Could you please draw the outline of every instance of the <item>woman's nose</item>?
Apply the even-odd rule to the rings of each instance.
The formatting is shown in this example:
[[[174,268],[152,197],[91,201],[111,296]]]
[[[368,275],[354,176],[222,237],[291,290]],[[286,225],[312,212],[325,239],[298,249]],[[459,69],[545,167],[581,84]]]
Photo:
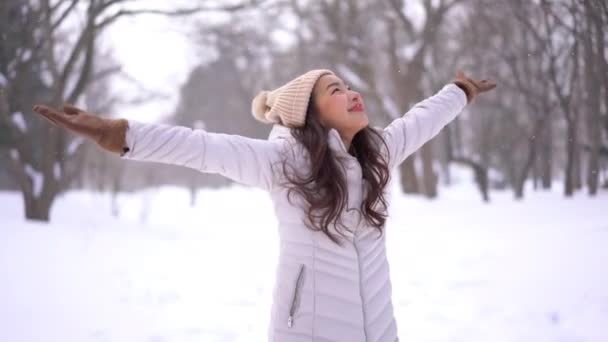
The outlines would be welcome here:
[[[360,94],[356,92],[352,92],[352,97],[351,101],[356,102],[360,102]]]

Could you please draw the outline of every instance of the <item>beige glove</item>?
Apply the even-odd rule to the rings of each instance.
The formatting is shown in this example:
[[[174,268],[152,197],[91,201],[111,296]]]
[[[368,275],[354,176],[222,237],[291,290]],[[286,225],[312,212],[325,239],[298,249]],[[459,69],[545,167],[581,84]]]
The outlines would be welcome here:
[[[489,81],[485,79],[481,80],[474,80],[470,78],[466,77],[462,71],[458,71],[455,79],[453,82],[462,89],[466,93],[467,97],[467,104],[471,103],[476,96],[480,93],[488,91],[493,89],[496,87],[496,83]]]
[[[72,132],[90,139],[94,141],[105,150],[123,155],[130,150],[126,145],[126,134],[128,127],[128,121],[125,119],[117,119],[103,118],[70,105],[64,105],[63,111],[59,111],[44,105],[34,105],[33,110],[43,116],[57,126],[68,130]]]

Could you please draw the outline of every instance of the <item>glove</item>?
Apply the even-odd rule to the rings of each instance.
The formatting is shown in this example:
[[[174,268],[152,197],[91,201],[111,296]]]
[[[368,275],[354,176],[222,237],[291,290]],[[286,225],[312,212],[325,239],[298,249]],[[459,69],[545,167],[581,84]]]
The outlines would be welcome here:
[[[474,80],[470,78],[466,77],[462,71],[458,71],[455,79],[453,82],[462,89],[466,93],[467,99],[467,104],[471,103],[476,96],[480,93],[488,91],[493,89],[496,87],[496,83],[489,81],[485,79],[478,81]]]
[[[68,130],[78,135],[83,136],[92,140],[105,150],[123,155],[129,151],[129,147],[126,146],[126,133],[128,129],[128,121],[125,119],[117,119],[103,118],[85,111],[73,106],[65,104],[62,112],[44,105],[34,105],[33,110],[41,115],[57,126]]]

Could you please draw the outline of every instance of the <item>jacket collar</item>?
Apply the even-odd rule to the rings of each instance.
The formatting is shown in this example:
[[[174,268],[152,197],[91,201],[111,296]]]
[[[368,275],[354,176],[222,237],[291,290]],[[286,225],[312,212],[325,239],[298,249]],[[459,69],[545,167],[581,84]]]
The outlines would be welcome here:
[[[345,154],[348,156],[355,158],[349,154],[342,140],[338,131],[334,127],[328,131],[328,144],[331,149],[339,154]],[[291,129],[285,126],[278,124],[274,124],[272,129],[267,140],[271,140],[283,137],[287,137],[291,136]]]
[[[283,137],[288,137],[292,134],[290,134],[290,130],[288,127],[278,124],[274,124],[269,134],[268,140],[272,140]]]
[[[333,150],[350,156],[339,133],[336,129],[332,128],[330,130],[328,134],[328,142],[330,146]]]

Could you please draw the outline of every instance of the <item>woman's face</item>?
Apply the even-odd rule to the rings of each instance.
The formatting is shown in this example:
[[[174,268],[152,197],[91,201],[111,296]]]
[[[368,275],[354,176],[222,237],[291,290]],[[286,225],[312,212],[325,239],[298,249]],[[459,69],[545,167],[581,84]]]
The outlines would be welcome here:
[[[340,78],[332,74],[328,74],[319,78],[314,87],[313,92],[317,107],[320,121],[327,128],[335,128],[343,138],[350,141],[355,134],[368,125],[368,119],[363,101],[359,93],[350,89]]]

